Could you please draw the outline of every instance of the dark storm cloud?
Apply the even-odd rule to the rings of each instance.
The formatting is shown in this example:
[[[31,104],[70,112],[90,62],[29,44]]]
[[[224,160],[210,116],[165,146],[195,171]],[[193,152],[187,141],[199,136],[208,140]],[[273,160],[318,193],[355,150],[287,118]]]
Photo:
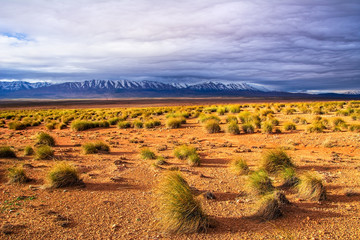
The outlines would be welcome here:
[[[31,1],[11,0],[1,0],[0,16],[0,79],[37,79],[57,81],[79,80],[92,78],[113,79],[155,79],[165,81],[187,81],[197,79],[215,79],[227,81],[245,81],[260,84],[282,90],[336,90],[360,88],[360,1],[356,0],[269,1],[265,0],[246,1],[214,0],[189,1],[185,0],[175,1],[156,0],[94,1],[87,0],[73,1],[68,0],[60,1],[35,0]]]

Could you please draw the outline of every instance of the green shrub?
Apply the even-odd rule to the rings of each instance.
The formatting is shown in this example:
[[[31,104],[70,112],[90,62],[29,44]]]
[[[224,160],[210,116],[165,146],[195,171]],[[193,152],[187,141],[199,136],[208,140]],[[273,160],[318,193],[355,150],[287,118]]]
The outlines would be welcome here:
[[[241,125],[243,131],[245,132],[243,133],[254,133],[254,126],[250,123],[244,123],[246,124],[242,124],[242,127]]]
[[[50,171],[47,177],[51,187],[56,188],[68,187],[75,186],[84,186],[83,180],[79,179],[79,175],[77,169],[73,166],[65,162],[58,162]]]
[[[177,118],[169,118],[168,120],[167,118],[166,124],[167,128],[176,129],[176,128],[180,128],[181,126],[181,119]]]
[[[244,111],[240,113],[239,112],[238,117],[239,119],[242,124],[250,123],[252,120],[252,114],[248,111]]]
[[[249,187],[252,191],[253,192],[258,195],[264,195],[273,191],[274,189],[274,187],[271,180],[265,170],[258,170],[249,175],[248,181],[248,185]]]
[[[264,153],[263,155],[262,168],[269,173],[275,173],[284,169],[285,168],[290,167],[294,167],[294,165],[291,159],[283,149],[279,148],[277,149],[269,150]]]
[[[14,151],[8,146],[0,146],[0,158],[16,158],[16,155]]]
[[[238,120],[236,116],[231,115],[227,117],[226,120],[227,123],[233,122],[238,123]]]
[[[199,120],[200,123],[204,123],[210,120],[214,120],[215,121],[220,122],[220,118],[216,116],[212,115],[206,115],[202,114],[204,115],[200,115]]]
[[[272,133],[273,129],[273,124],[270,122],[263,122],[262,125],[262,132],[268,134]]]
[[[178,147],[174,150],[174,154],[176,158],[183,160],[187,159],[190,155],[196,154],[196,148],[187,145],[183,145]]]
[[[218,122],[219,121],[213,120],[209,120],[204,123],[204,127],[207,133],[219,133],[221,130],[220,126]]]
[[[25,183],[31,181],[29,180],[31,179],[26,176],[24,168],[20,166],[15,166],[17,167],[9,168],[7,174],[8,182],[11,183]]]
[[[295,170],[293,167],[286,167],[282,170],[281,174],[283,181],[282,185],[280,186],[283,188],[291,188],[295,186],[299,183],[299,179],[296,175]]]
[[[9,129],[16,130],[21,130],[26,129],[27,126],[24,123],[16,121],[12,121],[14,122],[9,122],[8,125]]]
[[[104,153],[108,153],[110,152],[110,148],[107,144],[100,141],[96,141],[98,142],[90,143],[85,143],[82,147],[84,155],[85,154],[93,154],[101,152]]]
[[[26,146],[24,149],[24,156],[29,156],[34,154],[34,151],[32,147],[30,146]]]
[[[322,133],[326,128],[326,127],[323,123],[323,122],[318,121],[320,122],[315,122],[310,126],[307,128],[307,131],[313,133],[311,132]]]
[[[281,211],[279,201],[274,193],[270,193],[265,195],[259,200],[257,212],[255,213],[255,217],[261,218],[263,220],[267,221],[276,219],[282,216],[283,215]]]
[[[139,129],[143,128],[143,122],[139,121],[135,121],[133,125],[134,125],[134,128]]]
[[[47,133],[43,132],[39,132],[36,136],[36,144],[41,145],[55,146],[55,142],[54,138]]]
[[[156,156],[154,152],[153,152],[148,148],[143,148],[145,149],[141,149],[140,154],[141,158],[146,160],[151,159],[156,159]]]
[[[288,122],[286,123],[284,123],[284,130],[287,131],[292,131],[296,130],[296,125],[294,123]]]
[[[35,151],[35,159],[38,160],[45,160],[52,159],[54,156],[54,152],[52,148],[50,146],[46,145],[40,145]]]
[[[194,154],[189,155],[187,159],[188,160],[188,164],[191,166],[200,166],[201,161],[200,156],[196,153],[192,153]]]
[[[131,122],[125,121],[120,121],[117,123],[117,127],[120,129],[124,129],[131,128]]]
[[[61,130],[66,128],[67,126],[67,124],[63,123],[59,123],[57,126],[58,129]]]
[[[232,160],[230,164],[230,168],[232,171],[233,172],[238,175],[247,175],[250,171],[249,167],[247,163],[244,159],[240,158],[235,158],[237,159]]]
[[[208,218],[202,209],[200,203],[194,197],[188,184],[178,171],[169,171],[163,178],[158,185],[157,192],[158,197],[156,202],[158,206],[159,222],[161,229],[162,230],[169,233],[192,233],[204,231],[208,228],[209,224]]]
[[[236,135],[240,134],[240,130],[238,125],[237,122],[230,122],[227,127],[227,131],[228,133]]]
[[[44,126],[49,130],[51,130],[55,129],[56,125],[56,122],[50,122],[52,123],[48,123]]]
[[[312,172],[307,172],[302,176],[300,177],[300,181],[298,185],[298,192],[300,197],[306,199],[310,200],[319,201],[326,200],[326,191],[321,179],[316,173]]]

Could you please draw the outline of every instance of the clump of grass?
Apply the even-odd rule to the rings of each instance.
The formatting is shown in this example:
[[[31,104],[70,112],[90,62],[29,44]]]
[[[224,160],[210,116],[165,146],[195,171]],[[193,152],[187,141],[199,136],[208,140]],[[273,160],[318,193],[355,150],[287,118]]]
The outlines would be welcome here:
[[[143,124],[144,126],[143,122],[139,121],[136,121],[133,123],[134,127],[134,128],[139,129],[143,128]]]
[[[36,144],[41,145],[55,146],[55,141],[53,137],[48,134],[44,132],[39,132],[36,136]]]
[[[236,116],[232,115],[228,116],[227,115],[226,122],[228,123],[233,122],[238,123],[238,120]]]
[[[159,165],[166,165],[167,163],[164,157],[160,156],[159,155],[156,159],[156,163],[154,164]]]
[[[95,122],[82,120],[76,120],[71,123],[71,129],[75,131],[83,131],[88,129],[95,128],[99,127],[108,128],[110,125],[108,121]]]
[[[296,125],[294,123],[288,122],[286,123],[284,123],[284,130],[287,131],[292,131],[296,130]]]
[[[200,166],[201,161],[200,156],[196,153],[191,154],[189,157],[188,155],[187,161],[188,159],[188,164],[191,166]]]
[[[254,133],[254,126],[250,123],[244,123],[246,124],[242,124],[242,126],[241,126],[243,131],[246,133]]]
[[[189,156],[196,153],[196,148],[191,146],[185,145],[181,145],[174,150],[174,154],[176,158],[183,160],[187,159]]]
[[[204,127],[207,133],[219,133],[221,130],[220,126],[217,120],[209,120],[205,122]]]
[[[55,188],[59,188],[75,186],[84,186],[83,180],[79,179],[79,174],[77,170],[74,166],[69,164],[65,162],[58,162],[50,171],[47,177],[49,181],[51,187]]]
[[[156,156],[154,152],[153,152],[148,148],[143,148],[142,150],[141,148],[140,154],[141,158],[146,160],[151,159],[156,159]]]
[[[260,218],[265,221],[273,220],[278,218],[282,216],[283,215],[281,211],[279,202],[275,194],[273,193],[272,193],[264,195],[260,200],[259,199],[257,212],[255,214],[256,217]]]
[[[169,118],[168,120],[167,118],[166,124],[167,128],[173,129],[180,128],[182,123],[181,119],[177,118]]]
[[[281,186],[283,188],[291,188],[295,186],[299,183],[299,179],[296,175],[295,169],[292,167],[287,167],[283,169],[281,173],[281,177],[283,178],[283,182]]]
[[[26,124],[23,123],[18,121],[12,121],[14,122],[9,122],[8,125],[9,129],[16,130],[21,130],[26,129],[27,125],[26,127]]]
[[[125,121],[120,121],[117,123],[117,127],[120,129],[132,128],[131,127],[131,122]]]
[[[195,199],[188,184],[178,171],[169,171],[160,182],[157,189],[158,198],[156,202],[159,210],[158,212],[160,220],[159,219],[159,224],[162,230],[169,233],[192,233],[204,231],[209,227],[209,221],[207,216],[202,209],[200,202]]]
[[[7,173],[8,183],[20,183],[18,184],[29,182],[31,179],[27,177],[24,168],[21,166],[16,166],[12,168],[9,168]]]
[[[326,128],[326,127],[322,121],[317,121],[315,122],[310,126],[307,128],[307,131],[312,133],[314,132],[318,133],[322,133]]]
[[[227,132],[231,134],[237,135],[240,134],[240,130],[238,125],[237,122],[233,121],[229,123],[227,127]]]
[[[16,155],[14,151],[8,146],[0,146],[0,158],[16,158]]]
[[[240,158],[235,158],[237,159],[232,160],[229,167],[235,174],[240,175],[247,175],[250,171],[249,167],[247,163],[244,159]]]
[[[270,134],[272,133],[273,129],[274,128],[272,123],[269,121],[265,122],[263,122],[261,126],[262,130],[263,133]]]
[[[98,141],[94,143],[84,143],[86,144],[82,145],[82,149],[84,154],[93,154],[101,152],[104,153],[109,153],[110,151],[110,147],[106,143],[99,141]]]
[[[56,125],[56,122],[49,122],[51,123],[47,123],[45,126],[48,130],[52,130],[55,129]]]
[[[298,185],[298,192],[300,197],[306,199],[315,201],[319,201],[326,200],[326,190],[322,182],[322,181],[321,177],[317,174],[313,172],[307,172],[302,176],[300,177],[300,181]]]
[[[54,151],[50,146],[46,145],[40,145],[35,151],[35,159],[38,160],[45,160],[52,159],[54,156]]]
[[[34,149],[30,146],[26,146],[24,149],[24,156],[30,156],[34,154]]]
[[[251,174],[248,179],[248,185],[252,192],[253,192],[257,195],[264,195],[273,191],[274,189],[274,187],[271,180],[266,172],[266,171],[261,169],[261,170],[256,171]]]
[[[290,167],[294,167],[294,165],[291,159],[283,149],[279,148],[267,151],[263,154],[262,168],[269,173],[275,173],[284,169],[285,168]]]

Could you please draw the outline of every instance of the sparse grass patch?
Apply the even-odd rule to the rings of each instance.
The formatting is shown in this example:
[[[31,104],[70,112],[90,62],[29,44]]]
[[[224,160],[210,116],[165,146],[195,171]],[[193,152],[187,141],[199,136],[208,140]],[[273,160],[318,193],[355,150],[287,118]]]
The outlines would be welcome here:
[[[265,170],[261,170],[263,169],[256,171],[249,175],[248,181],[248,185],[252,192],[256,194],[257,195],[264,195],[273,191],[274,190],[274,186],[272,185],[272,181],[269,177]]]
[[[237,159],[232,160],[229,167],[230,167],[231,171],[238,175],[247,175],[250,171],[249,167],[247,163],[244,159],[240,158],[235,158]]]
[[[181,145],[174,150],[174,154],[176,158],[183,160],[187,159],[190,155],[195,154],[196,154],[196,148],[191,146],[185,145]]]
[[[264,153],[263,156],[262,164],[262,168],[269,173],[275,173],[284,169],[285,168],[290,167],[294,167],[294,165],[291,159],[283,149],[279,148],[277,149],[269,150]]]
[[[147,160],[152,159],[150,160],[155,159],[156,159],[156,156],[154,152],[153,152],[148,148],[143,148],[142,150],[141,148],[140,154],[141,158]]]
[[[27,177],[24,168],[21,166],[14,166],[16,167],[9,168],[7,173],[8,183],[16,183],[20,184],[25,183],[30,181],[30,178]]]
[[[0,146],[0,158],[16,158],[16,155],[14,151],[8,146]]]
[[[204,127],[207,133],[219,133],[221,130],[220,126],[217,120],[209,120],[204,123]]]
[[[35,151],[35,159],[38,160],[45,160],[52,159],[54,156],[54,151],[50,146],[46,145],[40,145]]]
[[[300,177],[300,181],[298,185],[298,192],[300,197],[308,200],[319,201],[326,200],[326,191],[321,178],[317,173],[313,172],[308,172],[306,173]]]
[[[79,179],[79,174],[76,168],[68,163],[64,162],[60,162],[56,164],[55,164],[48,174],[47,178],[49,182],[51,187],[56,188],[68,187],[75,186],[84,186],[83,180]]]
[[[55,142],[54,138],[47,133],[43,132],[39,132],[36,136],[36,144],[38,145],[42,145],[55,146]]]
[[[24,149],[24,156],[30,156],[34,154],[34,149],[30,146],[26,146]]]
[[[238,125],[237,122],[233,121],[229,123],[227,127],[227,132],[231,134],[237,135],[240,134],[240,130]]]
[[[156,202],[158,207],[159,223],[162,230],[169,233],[192,233],[204,231],[208,228],[209,224],[208,218],[202,209],[200,202],[195,199],[188,184],[178,171],[169,171],[160,182],[157,189],[158,198]]]

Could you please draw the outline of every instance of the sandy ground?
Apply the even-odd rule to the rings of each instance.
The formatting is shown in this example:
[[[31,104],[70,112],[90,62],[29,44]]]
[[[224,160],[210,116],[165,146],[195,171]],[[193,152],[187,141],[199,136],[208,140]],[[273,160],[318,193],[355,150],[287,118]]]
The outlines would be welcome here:
[[[155,129],[120,129],[113,127],[106,129],[93,129],[82,132],[74,132],[68,129],[50,131],[57,141],[54,160],[35,160],[31,157],[23,157],[22,149],[35,141],[31,138],[40,130],[45,130],[44,126],[32,127],[25,130],[15,131],[4,128],[0,129],[0,145],[9,145],[17,149],[18,159],[0,159],[0,222],[3,227],[0,233],[0,239],[205,239],[360,239],[360,194],[350,196],[345,195],[350,191],[360,193],[360,133],[349,132],[306,133],[302,125],[294,132],[267,135],[262,133],[233,135],[227,133],[207,134],[196,119],[191,119],[180,129],[167,129],[163,126]],[[284,216],[276,220],[265,222],[250,217],[255,211],[256,199],[247,193],[246,184],[246,177],[233,175],[228,168],[229,161],[238,155],[247,160],[252,170],[256,169],[261,159],[262,152],[278,146],[286,147],[288,154],[293,158],[299,173],[310,170],[318,171],[322,176],[328,193],[328,200],[320,203],[300,200],[295,192],[286,192],[287,197],[294,204],[283,209]],[[152,166],[153,160],[141,160],[138,152],[145,145],[160,155],[164,156],[169,163],[165,168],[177,166],[191,186],[201,192],[211,191],[217,196],[215,200],[201,200],[206,213],[217,222],[217,226],[205,233],[184,235],[169,235],[158,230],[156,218],[156,196],[153,189],[165,169],[157,169]],[[49,169],[58,160],[69,161],[77,166],[86,185],[86,188],[48,189],[44,188],[44,178]],[[202,162],[201,167],[190,167],[184,162],[173,157],[173,149],[183,142],[198,147]],[[23,185],[8,185],[5,175],[6,169],[19,163],[27,163],[26,171],[33,181]],[[111,154],[82,155],[80,144],[101,139],[111,145]],[[289,115],[275,114],[276,118],[280,119],[280,124],[298,115]],[[12,227],[13,234],[5,234],[4,225]],[[162,145],[167,145],[167,150],[158,152],[157,148]],[[142,143],[129,143],[134,138],[145,141]],[[324,142],[333,142],[334,147],[326,147]],[[314,117],[309,115],[301,115],[310,118]],[[281,184],[275,180],[275,185]]]

